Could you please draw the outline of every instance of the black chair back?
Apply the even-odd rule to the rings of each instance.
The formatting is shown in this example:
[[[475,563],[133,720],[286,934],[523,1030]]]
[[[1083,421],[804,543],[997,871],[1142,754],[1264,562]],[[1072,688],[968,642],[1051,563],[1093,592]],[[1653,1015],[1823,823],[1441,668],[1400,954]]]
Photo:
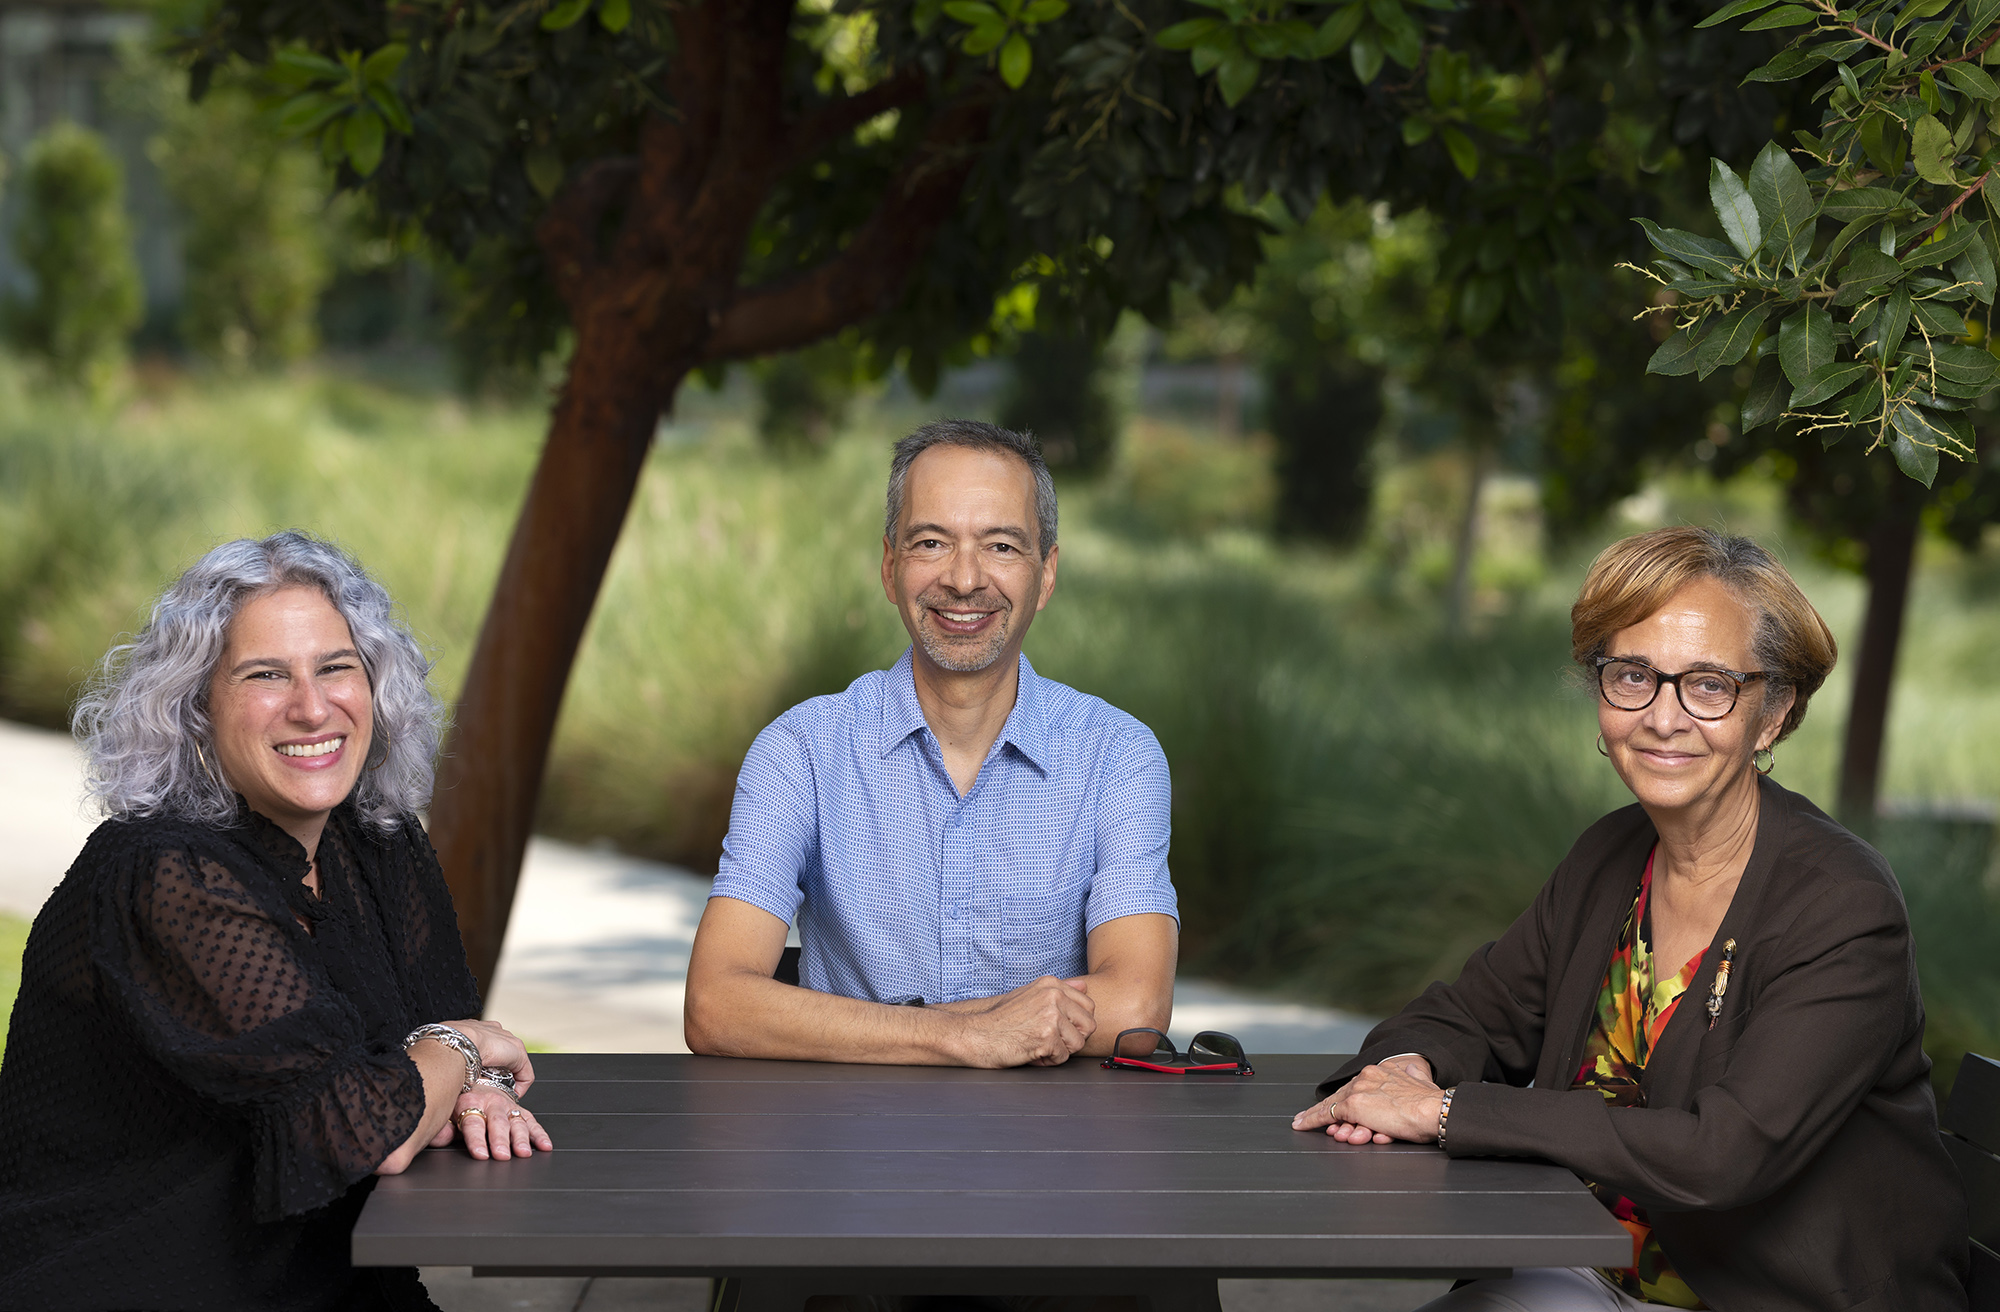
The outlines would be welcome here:
[[[1968,1052],[1964,1057],[1943,1115],[1945,1145],[1958,1166],[1970,1204],[1972,1251],[1968,1290],[1970,1312],[2000,1312],[2000,1061]]]
[[[800,984],[799,962],[801,950],[799,946],[793,945],[784,948],[773,978],[779,982],[796,986]]]

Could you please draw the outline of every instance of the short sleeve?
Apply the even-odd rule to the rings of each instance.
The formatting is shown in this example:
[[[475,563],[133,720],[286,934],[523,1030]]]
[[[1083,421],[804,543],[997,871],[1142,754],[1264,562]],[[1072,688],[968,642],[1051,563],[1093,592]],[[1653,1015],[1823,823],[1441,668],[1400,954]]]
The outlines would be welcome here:
[[[301,952],[309,941],[283,908],[258,897],[221,857],[179,848],[137,851],[104,892],[93,933],[93,954],[110,1005],[142,1049],[195,1098],[248,1125],[254,1168],[254,1210],[260,1222],[296,1214],[331,1202],[414,1134],[426,1100],[420,1073],[398,1045],[369,1043],[357,1011]]]
[[[1177,898],[1169,877],[1168,860],[1171,826],[1171,788],[1168,762],[1151,732],[1135,723],[1121,753],[1108,771],[1099,795],[1095,868],[1085,910],[1086,933],[1111,920],[1135,914],[1158,913],[1178,917]]]
[[[735,898],[760,908],[790,924],[803,900],[802,879],[816,855],[817,815],[811,763],[803,745],[782,718],[758,734],[739,773],[724,850],[710,896]]]

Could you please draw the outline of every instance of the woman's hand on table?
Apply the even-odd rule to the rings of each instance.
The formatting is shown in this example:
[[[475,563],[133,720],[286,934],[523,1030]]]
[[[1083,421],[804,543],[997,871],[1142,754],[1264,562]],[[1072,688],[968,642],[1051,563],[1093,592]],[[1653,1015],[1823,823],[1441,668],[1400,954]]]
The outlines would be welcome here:
[[[516,1094],[525,1094],[534,1082],[533,1068],[523,1042],[511,1032],[495,1022],[474,1019],[444,1022],[472,1040],[479,1050],[482,1066],[502,1068],[514,1073]]]
[[[1331,1096],[1296,1114],[1291,1126],[1296,1130],[1323,1129],[1340,1142],[1385,1144],[1397,1140],[1424,1143],[1435,1141],[1443,1091],[1434,1083],[1428,1060],[1409,1053],[1366,1067]]]
[[[472,1089],[460,1094],[451,1117],[432,1140],[431,1147],[442,1147],[450,1143],[455,1127],[470,1155],[477,1159],[527,1157],[535,1150],[552,1151],[552,1140],[533,1115],[497,1086],[477,1082]]]

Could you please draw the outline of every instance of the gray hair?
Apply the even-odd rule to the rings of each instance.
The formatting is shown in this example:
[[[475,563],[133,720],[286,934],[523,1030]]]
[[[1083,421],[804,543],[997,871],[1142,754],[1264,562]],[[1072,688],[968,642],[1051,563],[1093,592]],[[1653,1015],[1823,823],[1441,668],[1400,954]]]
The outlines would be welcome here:
[[[1034,481],[1039,554],[1045,561],[1057,542],[1058,514],[1055,485],[1036,438],[988,423],[959,419],[944,419],[923,426],[896,443],[887,489],[884,537],[893,542],[904,506],[908,470],[920,454],[935,446],[951,446],[1011,454],[1028,465]]]
[[[317,588],[347,622],[372,688],[373,722],[370,753],[352,797],[365,821],[387,832],[429,801],[443,712],[428,684],[431,662],[403,622],[386,590],[340,547],[295,531],[260,539],[238,539],[214,547],[161,594],[142,633],[111,648],[72,715],[72,731],[87,755],[87,789],[113,817],[165,816],[224,826],[236,816],[236,796],[209,768],[214,753],[201,754],[201,745],[213,739],[208,704],[211,677],[224,652],[230,623],[246,602],[290,586]]]

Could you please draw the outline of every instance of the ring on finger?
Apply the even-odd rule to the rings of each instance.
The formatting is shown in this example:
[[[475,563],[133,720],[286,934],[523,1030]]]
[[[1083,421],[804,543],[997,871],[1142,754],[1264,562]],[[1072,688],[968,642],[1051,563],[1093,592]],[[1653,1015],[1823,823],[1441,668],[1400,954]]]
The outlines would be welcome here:
[[[508,1113],[508,1120],[524,1118],[525,1114],[521,1109],[511,1109]]]
[[[461,1121],[467,1117],[476,1116],[480,1117],[484,1120],[485,1114],[482,1109],[475,1107],[469,1107],[459,1113],[459,1118]]]

